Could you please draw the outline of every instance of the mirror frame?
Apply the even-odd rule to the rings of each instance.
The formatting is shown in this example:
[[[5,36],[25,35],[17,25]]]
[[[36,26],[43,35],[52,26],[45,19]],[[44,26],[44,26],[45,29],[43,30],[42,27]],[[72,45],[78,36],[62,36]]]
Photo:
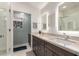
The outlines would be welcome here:
[[[66,33],[66,34],[79,37],[79,31],[67,31],[61,30],[63,31],[59,30],[59,26],[58,28],[59,24],[58,26],[59,13],[59,6],[60,6],[66,2],[61,2],[57,5],[55,13],[55,26],[57,33],[61,34]]]
[[[49,13],[48,12],[44,12],[41,17],[41,30],[44,32],[48,32],[48,19]],[[46,29],[43,29],[42,18],[45,14],[46,16]]]

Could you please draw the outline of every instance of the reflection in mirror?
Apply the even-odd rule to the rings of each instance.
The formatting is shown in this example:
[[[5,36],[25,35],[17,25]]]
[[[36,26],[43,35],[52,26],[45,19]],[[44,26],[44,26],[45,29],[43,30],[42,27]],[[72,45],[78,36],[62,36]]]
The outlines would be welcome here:
[[[48,12],[44,12],[41,17],[41,22],[42,28],[41,26],[42,31],[47,32],[48,30],[48,17],[49,13]]]
[[[43,24],[43,29],[47,30],[46,29],[46,24]]]
[[[42,29],[45,30],[46,30],[46,19],[47,15],[45,14],[43,14],[42,17]]]
[[[33,24],[33,28],[36,29],[37,29],[37,23],[35,21]]]
[[[58,30],[63,31],[79,31],[79,2],[66,2],[64,3],[58,7]]]

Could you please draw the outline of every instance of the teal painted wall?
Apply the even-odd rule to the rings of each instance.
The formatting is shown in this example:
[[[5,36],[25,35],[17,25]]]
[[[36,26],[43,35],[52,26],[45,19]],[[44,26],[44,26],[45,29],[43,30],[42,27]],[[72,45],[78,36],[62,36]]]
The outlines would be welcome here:
[[[23,19],[22,24],[22,28],[18,27],[14,29],[14,46],[18,45],[25,44],[28,42],[28,33],[31,33],[31,14],[26,14],[25,19]]]

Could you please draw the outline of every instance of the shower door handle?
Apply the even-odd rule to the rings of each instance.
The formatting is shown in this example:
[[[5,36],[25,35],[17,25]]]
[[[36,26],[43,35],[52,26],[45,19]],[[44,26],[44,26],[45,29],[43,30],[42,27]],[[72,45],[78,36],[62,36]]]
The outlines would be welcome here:
[[[3,38],[4,36],[5,35],[0,35],[0,38]]]

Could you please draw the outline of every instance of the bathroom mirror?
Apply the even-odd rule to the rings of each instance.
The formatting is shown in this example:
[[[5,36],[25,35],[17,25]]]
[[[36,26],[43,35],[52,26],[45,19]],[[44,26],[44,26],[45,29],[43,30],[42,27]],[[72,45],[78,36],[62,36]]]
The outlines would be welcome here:
[[[64,2],[64,3],[58,6],[58,30],[61,31],[79,31],[79,2]]]
[[[37,29],[37,23],[35,21],[33,24],[33,28],[36,29]]]
[[[42,30],[47,31],[48,27],[48,13],[46,12],[42,14],[41,19],[42,26]]]

